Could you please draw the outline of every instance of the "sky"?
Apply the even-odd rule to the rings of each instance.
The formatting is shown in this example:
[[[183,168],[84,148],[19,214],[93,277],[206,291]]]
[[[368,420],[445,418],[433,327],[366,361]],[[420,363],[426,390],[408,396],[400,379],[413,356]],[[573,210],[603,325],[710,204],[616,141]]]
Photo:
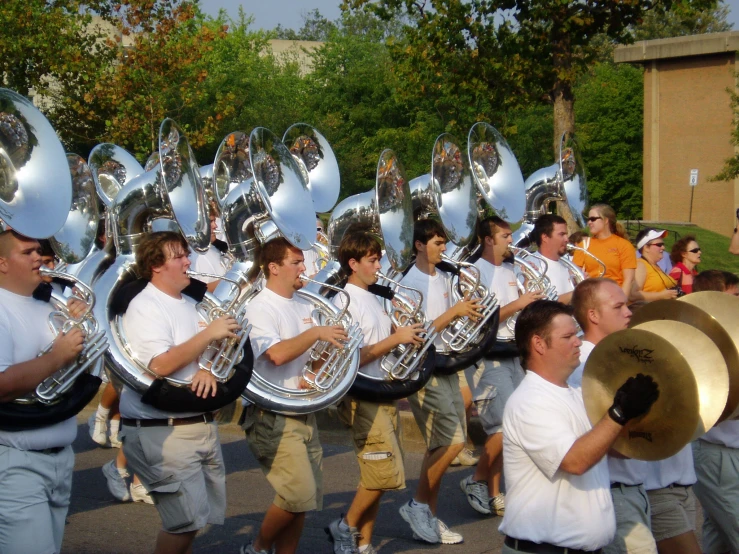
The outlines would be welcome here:
[[[232,18],[237,16],[239,6],[243,6],[245,13],[254,17],[253,28],[272,29],[279,24],[286,28],[291,28],[297,30],[302,26],[303,15],[317,8],[323,16],[330,20],[338,19],[340,12],[340,0],[262,0],[258,1],[250,0],[201,0],[201,7],[205,13],[215,16],[222,7]],[[731,10],[729,21],[733,23],[734,30],[739,30],[739,0],[725,0]]]

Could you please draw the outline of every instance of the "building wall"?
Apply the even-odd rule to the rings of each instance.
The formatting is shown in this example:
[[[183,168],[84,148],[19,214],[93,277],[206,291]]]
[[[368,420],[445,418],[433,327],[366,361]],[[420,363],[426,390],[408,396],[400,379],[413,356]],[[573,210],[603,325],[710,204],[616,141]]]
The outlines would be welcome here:
[[[691,169],[699,169],[698,183],[694,191],[691,222],[725,235],[730,235],[734,226],[734,212],[739,202],[737,191],[739,184],[734,182],[712,182],[707,179],[720,171],[725,160],[734,155],[734,148],[730,141],[733,121],[728,90],[735,88],[736,55],[733,51],[709,55],[649,60],[644,62],[644,219],[667,221],[689,221],[691,189],[689,179]]]

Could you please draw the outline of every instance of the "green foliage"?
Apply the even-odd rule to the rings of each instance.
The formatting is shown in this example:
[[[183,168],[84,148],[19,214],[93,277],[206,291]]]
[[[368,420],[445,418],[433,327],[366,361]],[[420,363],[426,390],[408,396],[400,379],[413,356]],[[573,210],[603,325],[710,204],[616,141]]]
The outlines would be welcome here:
[[[279,24],[274,31],[276,39],[294,40],[317,41],[323,42],[328,40],[332,32],[336,31],[337,27],[335,23],[327,19],[321,15],[318,9],[313,9],[307,14],[303,15],[303,26],[297,32],[292,29],[283,27]]]
[[[591,71],[581,79],[574,90],[577,96],[576,113],[578,124],[578,136],[582,145],[587,174],[587,180],[591,203],[604,202],[612,205],[621,218],[640,219],[642,212],[642,159],[643,137],[643,86],[642,69],[627,65],[616,65],[609,63],[595,64]]]
[[[728,20],[730,9],[723,1],[695,5],[689,2],[676,2],[671,9],[663,12],[651,11],[646,12],[639,25],[634,28],[631,33],[634,40],[646,40],[699,34],[732,31],[732,25]]]
[[[542,104],[532,104],[511,114],[505,127],[499,129],[505,136],[516,156],[524,177],[528,176],[539,169],[551,165],[554,161],[551,150],[551,138],[553,131],[553,116],[551,108]]]

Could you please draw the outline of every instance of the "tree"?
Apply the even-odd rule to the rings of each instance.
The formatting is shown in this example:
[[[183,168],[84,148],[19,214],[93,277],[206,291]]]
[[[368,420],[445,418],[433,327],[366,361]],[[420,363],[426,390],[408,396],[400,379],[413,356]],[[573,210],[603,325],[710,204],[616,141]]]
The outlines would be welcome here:
[[[92,13],[109,14],[109,9],[104,1],[60,0],[4,0],[0,12],[0,81],[2,85],[26,96],[32,95],[46,96],[52,87],[69,85],[84,77],[90,57],[109,62],[112,56],[112,44],[106,40],[106,36],[101,26],[93,25]]]
[[[732,24],[727,20],[731,9],[721,0],[709,6],[694,6],[689,3],[680,2],[675,4],[672,9],[662,12],[646,12],[638,25],[634,27],[631,33],[633,40],[648,40],[698,34],[723,32],[732,31]]]
[[[336,24],[327,19],[321,15],[319,9],[314,9],[302,16],[303,21],[303,25],[299,31],[283,27],[280,23],[274,30],[277,39],[294,40],[319,41],[324,42],[328,40],[331,33],[336,30]]]
[[[578,123],[578,134],[583,150],[583,156],[586,161],[589,194],[591,203],[604,202],[612,205],[621,218],[641,219],[642,209],[643,87],[643,69],[627,65],[616,65],[612,63],[598,63],[578,81],[575,90],[578,100],[576,108]]]

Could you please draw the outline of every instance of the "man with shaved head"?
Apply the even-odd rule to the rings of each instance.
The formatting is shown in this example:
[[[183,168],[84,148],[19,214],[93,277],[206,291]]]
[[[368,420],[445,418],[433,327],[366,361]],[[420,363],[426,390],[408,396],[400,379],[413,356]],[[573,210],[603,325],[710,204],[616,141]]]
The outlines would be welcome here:
[[[0,493],[0,552],[46,553],[60,551],[70,498],[74,456],[71,446],[77,431],[75,416],[60,422],[36,429],[16,431],[0,430],[0,480],[3,484]],[[35,299],[32,295],[42,280],[40,273],[41,259],[39,242],[10,230],[0,233],[0,402],[11,402],[32,392],[45,379],[74,360],[82,349],[84,337],[77,327],[55,338],[47,322],[53,307],[47,302]],[[69,307],[73,314],[84,308],[82,302],[72,301]],[[50,344],[51,348],[43,355],[38,354]]]

